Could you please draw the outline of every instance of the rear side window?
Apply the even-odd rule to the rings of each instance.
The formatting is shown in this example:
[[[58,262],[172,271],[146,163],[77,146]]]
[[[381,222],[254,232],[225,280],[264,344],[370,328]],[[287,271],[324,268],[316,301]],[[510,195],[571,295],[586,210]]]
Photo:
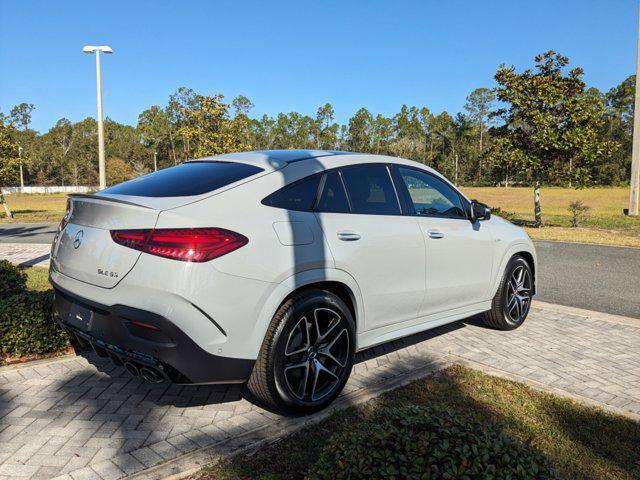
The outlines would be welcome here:
[[[397,196],[388,171],[387,167],[383,165],[362,165],[342,169],[342,175],[352,208],[352,213],[363,214],[394,215],[401,213]]]
[[[223,187],[263,171],[261,168],[243,163],[206,161],[194,161],[175,166],[136,178],[103,190],[100,194],[115,194],[148,197],[172,197],[201,195]]]
[[[321,195],[316,210],[320,212],[341,213],[349,213],[350,211],[349,205],[342,181],[338,172],[336,171],[331,171],[326,174],[326,178],[323,186]]]
[[[277,191],[264,199],[263,204],[271,206],[291,210],[312,211],[316,197],[321,175],[316,174]]]

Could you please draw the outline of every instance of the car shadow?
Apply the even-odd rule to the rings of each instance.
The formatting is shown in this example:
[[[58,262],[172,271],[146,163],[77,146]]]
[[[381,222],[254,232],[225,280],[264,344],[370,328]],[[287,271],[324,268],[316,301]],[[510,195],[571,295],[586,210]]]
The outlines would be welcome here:
[[[55,225],[44,224],[40,225],[36,224],[37,225],[11,227],[1,226],[0,231],[0,241],[9,237],[23,238],[27,238],[44,234],[55,234],[56,229]]]

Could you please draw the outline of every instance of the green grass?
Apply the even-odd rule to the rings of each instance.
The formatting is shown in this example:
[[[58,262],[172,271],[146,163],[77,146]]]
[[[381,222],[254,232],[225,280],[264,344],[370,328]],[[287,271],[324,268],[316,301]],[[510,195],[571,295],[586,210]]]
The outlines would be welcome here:
[[[5,198],[10,208],[14,218],[10,219],[6,217],[3,209],[0,209],[0,223],[32,223],[59,222],[64,214],[66,204],[67,194],[8,194]]]
[[[317,425],[309,427],[289,437],[280,440],[250,455],[240,455],[204,469],[191,478],[201,480],[264,479],[303,479],[308,468],[317,458],[324,443],[331,434],[347,430],[381,406],[420,405],[437,405],[449,408],[462,415],[482,421],[493,421],[507,433],[542,451],[563,477],[569,480],[640,479],[640,423],[577,403],[571,400],[531,389],[523,384],[491,376],[455,365],[434,377],[413,383],[407,387],[388,393],[369,403],[339,412]]]
[[[52,289],[52,287],[48,279],[48,269],[41,267],[26,267],[22,270],[27,274],[27,289],[37,291],[44,291]]]
[[[623,214],[623,209],[628,207],[629,195],[629,187],[601,188],[593,188],[580,190],[564,188],[546,187],[541,189],[541,204],[543,220],[548,227],[570,227],[572,217],[567,207],[572,201],[580,200],[590,208],[589,219],[582,225],[586,228],[616,231],[624,235],[640,237],[640,217],[631,217]],[[493,188],[461,188],[469,197],[482,201],[493,207],[498,207],[504,211],[513,213],[525,221],[533,221],[533,189],[520,187],[514,188],[491,187]]]

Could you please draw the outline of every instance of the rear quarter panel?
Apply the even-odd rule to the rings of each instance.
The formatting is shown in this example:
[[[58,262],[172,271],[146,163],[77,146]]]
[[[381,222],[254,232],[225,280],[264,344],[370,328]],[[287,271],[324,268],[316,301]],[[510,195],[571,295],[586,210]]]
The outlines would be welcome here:
[[[212,267],[223,273],[274,283],[279,283],[302,271],[333,266],[333,259],[324,239],[323,233],[313,213],[290,211],[264,205],[260,202],[268,195],[286,184],[315,172],[314,168],[306,164],[295,164],[220,194],[177,208],[161,212],[157,222],[156,228],[193,227],[219,227],[235,231],[249,238],[248,245],[210,262]]]

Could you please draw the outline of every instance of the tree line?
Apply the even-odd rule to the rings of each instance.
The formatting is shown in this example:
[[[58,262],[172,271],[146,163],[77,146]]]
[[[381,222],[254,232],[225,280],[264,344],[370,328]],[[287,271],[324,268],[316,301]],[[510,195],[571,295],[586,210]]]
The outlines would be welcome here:
[[[630,172],[635,76],[630,76],[605,93],[585,86],[582,68],[569,66],[569,59],[550,50],[536,57],[532,68],[518,73],[514,67],[501,65],[495,75],[496,88],[477,88],[467,96],[463,111],[453,114],[446,111],[436,114],[427,107],[403,105],[395,115],[387,116],[361,108],[344,124],[336,122],[333,105],[327,103],[320,106],[314,116],[291,112],[257,118],[251,115],[254,105],[246,96],[239,96],[227,102],[222,94],[207,95],[182,86],[170,96],[164,106],[153,105],[139,114],[137,126],[125,125],[106,118],[105,123],[105,143],[108,184],[114,184],[153,170],[155,152],[158,168],[165,168],[193,158],[230,152],[257,149],[323,149],[356,151],[404,157],[431,166],[458,183],[469,185],[564,185],[578,187],[594,184],[616,185],[628,182]],[[0,185],[18,185],[18,165],[21,154],[26,185],[97,185],[97,122],[91,117],[76,123],[62,117],[47,133],[39,133],[30,128],[33,105],[23,103],[0,115]]]

